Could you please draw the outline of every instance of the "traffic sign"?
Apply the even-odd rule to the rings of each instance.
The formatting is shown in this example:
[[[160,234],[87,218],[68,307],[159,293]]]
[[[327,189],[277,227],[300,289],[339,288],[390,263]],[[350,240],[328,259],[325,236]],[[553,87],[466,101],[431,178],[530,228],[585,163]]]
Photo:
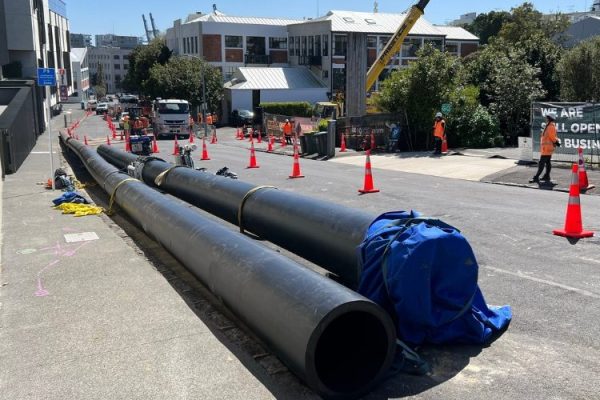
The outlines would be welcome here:
[[[56,84],[56,73],[54,68],[38,68],[37,71],[37,75],[38,85],[41,86],[55,86]]]

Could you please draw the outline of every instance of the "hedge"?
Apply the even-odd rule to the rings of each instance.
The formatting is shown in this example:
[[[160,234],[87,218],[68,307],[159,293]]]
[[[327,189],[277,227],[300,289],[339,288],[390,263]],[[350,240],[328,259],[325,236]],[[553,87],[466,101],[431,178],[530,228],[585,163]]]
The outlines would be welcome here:
[[[300,117],[312,117],[312,105],[308,102],[268,102],[266,103],[261,103],[260,105],[265,113],[275,114],[287,116]]]

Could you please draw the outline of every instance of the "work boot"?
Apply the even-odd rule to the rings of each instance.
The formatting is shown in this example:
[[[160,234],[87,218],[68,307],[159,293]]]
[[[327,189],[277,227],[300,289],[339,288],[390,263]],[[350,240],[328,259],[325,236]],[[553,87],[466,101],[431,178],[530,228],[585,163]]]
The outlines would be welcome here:
[[[529,180],[529,183],[539,183],[539,178],[537,177],[533,177],[533,178]]]

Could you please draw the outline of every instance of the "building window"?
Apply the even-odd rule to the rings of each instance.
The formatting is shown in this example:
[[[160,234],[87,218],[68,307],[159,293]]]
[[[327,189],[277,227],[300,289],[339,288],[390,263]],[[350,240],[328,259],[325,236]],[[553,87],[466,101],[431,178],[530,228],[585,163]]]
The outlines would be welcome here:
[[[317,56],[321,56],[321,37],[320,35],[316,35],[317,36],[314,36],[315,54]]]
[[[243,48],[243,37],[241,36],[230,36],[226,35],[225,38],[225,47],[228,48]]]
[[[408,39],[405,39],[405,40],[402,46],[402,50],[401,53],[403,58],[415,58],[417,52],[422,45],[422,39],[418,38],[412,38]]]
[[[313,36],[309,36],[308,39],[308,56],[314,56],[314,38]]]
[[[433,45],[434,48],[441,51],[442,49],[443,44],[443,40],[441,39],[425,39],[424,42],[425,46],[426,44],[430,44]]]
[[[327,35],[323,35],[323,56],[328,56],[328,40],[329,36]]]
[[[376,49],[377,47],[377,37],[375,36],[367,36],[367,48]]]
[[[123,55],[123,60],[129,60],[129,55]]]
[[[295,38],[295,54],[296,56],[300,56],[300,37],[298,36],[296,37]]]
[[[128,64],[124,64],[124,70],[128,70],[129,69],[129,65]]]
[[[195,53],[197,54],[199,53],[199,49],[198,38],[197,36],[194,37],[194,41]]]
[[[347,36],[345,35],[334,35],[333,51],[333,55],[336,56],[346,56],[347,50]]]
[[[265,55],[266,47],[266,42],[265,37],[261,37],[248,36],[246,39],[246,53],[249,55]]]
[[[113,56],[114,60],[120,60],[120,55],[115,55]]]
[[[382,51],[385,47],[389,41],[391,37],[389,36],[380,36],[379,39],[379,44],[378,53]]]
[[[307,56],[308,54],[308,47],[307,38],[306,36],[302,36],[302,42],[301,46],[302,48],[301,55],[303,56]]]
[[[287,38],[281,37],[270,37],[269,40],[269,48],[272,49],[287,49]]]
[[[289,56],[293,56],[295,55],[294,51],[295,51],[294,41],[295,39],[294,37],[290,37],[289,40]]]
[[[233,78],[234,74],[237,69],[237,67],[226,67],[225,71],[224,72],[224,79],[226,82],[231,80]]]
[[[116,70],[120,70],[121,68],[120,64],[114,64],[114,69]]]
[[[452,55],[457,56],[461,55],[460,54],[460,47],[458,42],[446,42],[445,47],[445,51]]]
[[[332,73],[332,89],[335,91],[340,91],[345,92],[345,69],[339,68],[333,68]]]

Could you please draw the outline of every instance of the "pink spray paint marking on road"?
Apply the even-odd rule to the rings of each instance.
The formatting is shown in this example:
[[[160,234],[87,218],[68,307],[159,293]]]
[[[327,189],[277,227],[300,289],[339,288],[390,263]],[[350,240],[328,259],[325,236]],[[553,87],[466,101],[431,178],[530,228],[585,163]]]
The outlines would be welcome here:
[[[50,294],[49,293],[43,286],[41,275],[44,271],[52,267],[58,263],[59,263],[59,260],[54,260],[47,265],[41,270],[38,273],[37,285],[37,289],[35,293],[34,292],[35,296],[40,297],[44,297]]]
[[[55,246],[49,247],[40,250],[53,250],[52,254],[61,257],[71,257],[75,255],[81,248],[90,243],[91,242],[84,242],[80,243],[77,247],[73,249],[68,249],[64,247],[70,247],[70,245],[64,246],[63,247],[58,241]],[[43,272],[54,266],[60,262],[58,259],[51,262],[39,271],[37,275],[37,289],[34,294],[35,296],[40,297],[44,297],[50,294],[48,290],[43,286],[42,277]]]

